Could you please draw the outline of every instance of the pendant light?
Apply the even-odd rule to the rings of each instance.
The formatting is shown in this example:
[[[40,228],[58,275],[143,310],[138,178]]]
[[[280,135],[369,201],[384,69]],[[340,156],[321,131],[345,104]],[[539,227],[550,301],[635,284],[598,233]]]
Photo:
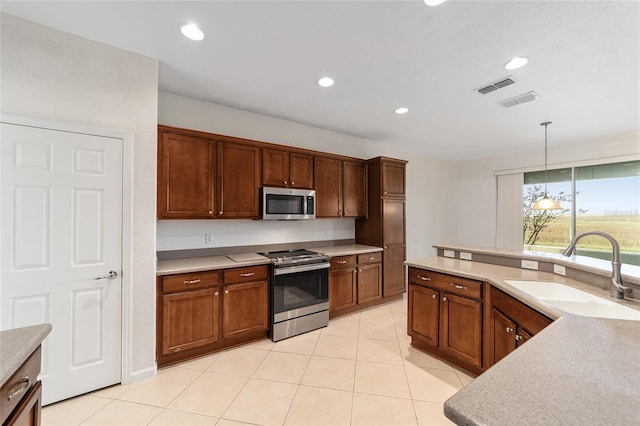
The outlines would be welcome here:
[[[532,207],[531,206],[532,210],[556,210],[562,208],[558,202],[549,198],[547,194],[547,126],[553,123],[549,122],[544,122],[540,124],[545,127],[545,161],[544,165],[545,179],[545,188],[544,197],[534,203]]]

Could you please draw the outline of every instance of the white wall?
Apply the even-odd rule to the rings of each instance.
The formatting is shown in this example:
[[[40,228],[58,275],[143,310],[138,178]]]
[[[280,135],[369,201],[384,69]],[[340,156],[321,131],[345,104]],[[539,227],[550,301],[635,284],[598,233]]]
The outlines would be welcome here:
[[[493,172],[500,171],[533,168],[544,170],[544,144],[540,148],[524,151],[512,152],[499,156],[456,162],[455,203],[454,207],[455,239],[445,241],[450,243],[491,247],[495,247],[496,213],[496,178]],[[548,168],[551,169],[572,164],[595,161],[604,163],[613,162],[617,158],[625,156],[640,156],[640,131],[634,131],[567,144],[548,146]]]
[[[158,121],[161,124],[262,141],[366,159],[381,156],[385,156],[408,160],[407,175],[407,255],[409,259],[433,254],[432,243],[450,239],[453,180],[453,168],[450,162],[397,149],[395,147],[279,119],[180,96],[164,92],[159,92]],[[285,242],[355,238],[354,219],[321,219],[311,222],[276,222],[235,220],[158,221],[158,250],[228,246]],[[214,233],[213,244],[209,246],[204,245],[204,232]]]
[[[154,371],[155,361],[155,219],[157,92],[157,60],[114,48],[7,15],[1,14],[1,112],[44,118],[133,134],[133,225],[132,259],[133,349],[131,364],[132,374],[142,376]]]

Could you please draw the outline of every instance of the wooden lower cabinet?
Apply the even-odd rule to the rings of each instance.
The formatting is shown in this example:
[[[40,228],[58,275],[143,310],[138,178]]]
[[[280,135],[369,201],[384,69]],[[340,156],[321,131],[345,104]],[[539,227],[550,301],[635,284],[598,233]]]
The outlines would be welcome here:
[[[159,367],[170,364],[267,336],[268,327],[268,270],[266,266],[251,267],[181,274],[159,277],[157,281],[157,358]]]
[[[510,296],[494,287],[491,287],[491,305],[490,328],[491,334],[489,338],[491,354],[491,364],[495,364],[507,355],[530,339],[553,321]]]
[[[38,378],[41,368],[41,359],[42,347],[39,345],[16,371],[4,382],[0,388],[0,420],[3,426],[12,426],[41,425],[41,393],[42,386]]]
[[[467,278],[410,267],[408,271],[408,313],[407,332],[412,338],[412,345],[428,352],[475,375],[480,374],[521,345],[552,322],[552,320],[489,284]]]
[[[412,336],[412,344],[419,347],[424,347],[436,352],[451,362],[456,362],[468,369],[479,371],[482,367],[483,318],[482,283],[442,274],[410,268],[409,274],[408,321],[408,334]]]
[[[329,308],[331,314],[348,309],[353,310],[372,305],[382,300],[382,256],[381,252],[356,255],[339,256],[331,259],[331,267],[329,275]]]

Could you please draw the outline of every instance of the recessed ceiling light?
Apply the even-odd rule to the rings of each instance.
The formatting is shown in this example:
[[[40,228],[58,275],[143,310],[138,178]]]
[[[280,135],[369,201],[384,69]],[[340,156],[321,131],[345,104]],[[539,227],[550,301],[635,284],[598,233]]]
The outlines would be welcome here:
[[[180,29],[183,35],[188,38],[195,41],[199,41],[203,40],[204,36],[203,32],[198,28],[196,24],[192,23],[183,25]]]
[[[334,80],[332,78],[328,77],[322,77],[318,82],[319,85],[323,87],[329,87],[333,85],[334,84]]]
[[[528,58],[524,57],[515,57],[512,59],[503,66],[507,70],[514,70],[519,68],[527,64],[529,60]]]
[[[441,4],[445,2],[447,0],[424,0],[424,3],[429,6],[436,6]]]
[[[395,110],[396,115],[397,114],[404,114],[408,112],[409,111],[408,108],[404,107],[400,107]]]

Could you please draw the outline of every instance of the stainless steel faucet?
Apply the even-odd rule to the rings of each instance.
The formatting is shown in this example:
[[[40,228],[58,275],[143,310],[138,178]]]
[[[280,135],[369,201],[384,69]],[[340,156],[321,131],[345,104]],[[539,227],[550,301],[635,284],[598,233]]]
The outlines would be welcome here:
[[[605,238],[612,244],[612,277],[610,287],[610,297],[617,299],[624,299],[624,292],[631,288],[622,285],[621,269],[620,252],[619,245],[616,239],[610,235],[606,233],[598,231],[587,231],[574,237],[570,244],[563,253],[563,255],[568,257],[572,255],[575,250],[577,242],[582,238],[589,235],[597,235]]]

